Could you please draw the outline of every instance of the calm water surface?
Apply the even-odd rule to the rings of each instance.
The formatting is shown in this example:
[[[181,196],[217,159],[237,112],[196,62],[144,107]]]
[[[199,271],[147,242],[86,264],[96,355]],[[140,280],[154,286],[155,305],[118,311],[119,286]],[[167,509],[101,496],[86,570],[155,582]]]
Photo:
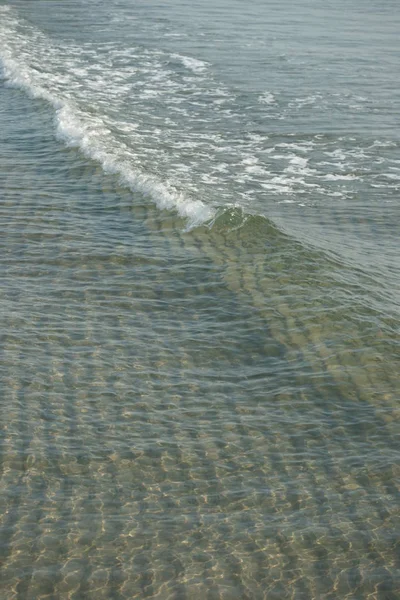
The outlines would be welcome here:
[[[146,598],[186,600],[398,600],[400,593],[399,515],[400,319],[400,131],[399,124],[400,5],[394,1],[265,1],[214,0],[161,2],[138,0],[0,1],[0,389],[1,414],[0,463],[0,597],[6,600],[126,600]]]

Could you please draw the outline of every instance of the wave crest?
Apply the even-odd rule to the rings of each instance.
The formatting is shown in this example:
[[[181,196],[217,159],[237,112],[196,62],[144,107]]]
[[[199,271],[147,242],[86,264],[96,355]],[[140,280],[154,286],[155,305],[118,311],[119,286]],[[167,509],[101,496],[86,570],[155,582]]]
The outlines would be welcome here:
[[[44,84],[42,73],[29,64],[24,53],[17,52],[18,44],[15,43],[20,41],[23,48],[27,43],[26,37],[22,39],[18,29],[20,23],[8,7],[0,7],[0,58],[5,84],[24,90],[32,97],[44,100],[51,104],[55,112],[56,136],[67,145],[78,147],[87,157],[100,163],[106,172],[119,175],[122,184],[127,186],[134,192],[138,192],[152,200],[162,210],[175,210],[181,217],[186,219],[188,230],[212,220],[216,211],[201,201],[186,196],[167,181],[163,181],[152,175],[147,173],[132,163],[134,159],[129,148],[115,137],[104,119],[99,115],[92,115],[78,107],[71,98],[55,93],[51,89],[51,75]],[[45,37],[37,31],[30,31],[33,40],[39,39],[40,44],[46,43]]]

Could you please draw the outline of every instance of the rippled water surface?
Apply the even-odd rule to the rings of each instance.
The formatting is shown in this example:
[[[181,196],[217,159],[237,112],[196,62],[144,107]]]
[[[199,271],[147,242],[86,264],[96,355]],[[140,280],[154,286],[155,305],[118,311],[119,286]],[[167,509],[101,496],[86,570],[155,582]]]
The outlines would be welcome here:
[[[400,595],[399,515],[400,317],[400,149],[398,68],[400,61],[400,10],[397,2],[351,2],[202,0],[195,5],[184,0],[41,1],[0,1],[0,386],[1,390],[0,487],[0,597],[6,600],[240,599],[255,600],[397,600]]]

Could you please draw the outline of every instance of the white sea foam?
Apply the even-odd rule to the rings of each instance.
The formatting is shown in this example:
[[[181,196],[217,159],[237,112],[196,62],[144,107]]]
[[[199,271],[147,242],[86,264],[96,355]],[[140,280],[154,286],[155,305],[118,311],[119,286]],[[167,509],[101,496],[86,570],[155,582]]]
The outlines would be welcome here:
[[[346,155],[342,149],[336,149],[332,151],[325,151],[325,154],[339,160],[346,160],[347,156]]]
[[[282,176],[276,176],[271,178],[268,182],[261,183],[262,187],[267,190],[275,192],[281,194],[283,193],[288,194],[292,194],[294,190],[293,187],[293,180],[290,178]]]
[[[367,148],[369,149],[377,147],[380,148],[380,147],[385,148],[396,147],[396,143],[394,141],[390,140],[376,140],[372,143],[373,144]]]
[[[377,164],[377,153],[372,149],[381,145],[379,141],[368,147],[354,137],[331,137],[323,134],[303,135],[281,131],[279,125],[259,120],[258,116],[278,120],[287,115],[287,107],[268,91],[260,96],[256,93],[239,93],[216,78],[208,63],[184,54],[141,46],[129,46],[117,39],[104,44],[92,40],[78,46],[70,42],[53,40],[17,17],[16,9],[0,8],[0,47],[4,76],[9,84],[23,88],[31,95],[48,101],[54,107],[57,137],[65,143],[78,147],[86,156],[98,161],[106,171],[119,175],[124,185],[147,196],[161,208],[173,209],[188,220],[190,226],[212,219],[217,206],[243,201],[244,208],[266,211],[265,190],[272,202],[290,201],[315,203],[317,195],[322,203],[327,196],[342,196],[352,185],[345,185],[346,180],[364,181],[358,174],[367,172],[371,158]],[[298,98],[294,103],[297,108],[322,101],[319,94]],[[397,186],[396,172],[389,169],[395,175],[385,179],[389,187]],[[246,109],[258,99],[257,118]],[[379,160],[387,161],[382,152]]]
[[[85,155],[101,163],[105,172],[119,175],[122,183],[128,186],[133,191],[139,192],[152,199],[160,209],[176,210],[180,216],[188,219],[188,226],[193,227],[210,220],[215,212],[200,201],[188,199],[167,182],[162,182],[151,176],[137,169],[129,162],[129,149],[121,149],[117,153],[111,143],[111,148],[107,147],[106,138],[112,135],[108,128],[99,128],[100,122],[89,123],[78,117],[71,106],[64,104],[57,111],[57,136],[70,146],[78,146]]]
[[[201,74],[209,67],[209,63],[192,57],[187,56],[174,53],[171,58],[177,59],[188,69],[197,74]]]
[[[270,92],[266,91],[258,97],[258,100],[260,103],[270,105],[275,103],[275,96]]]
[[[259,161],[259,160],[256,156],[250,155],[252,156],[247,156],[240,162],[245,165],[254,165],[258,163]]]
[[[303,157],[295,156],[297,155],[292,155],[289,159],[290,164],[289,165],[285,170],[286,172],[295,173],[301,173],[306,174],[309,170],[305,167],[307,167],[308,159]]]
[[[275,147],[280,148],[287,148],[291,150],[297,151],[304,152],[304,153],[310,151],[315,145],[316,144],[312,142],[308,142],[292,143],[282,142]]]
[[[323,179],[330,181],[350,180],[354,180],[358,179],[356,175],[350,174],[328,174],[322,177],[325,178]]]
[[[382,176],[392,180],[400,180],[400,176],[399,174],[391,173],[383,173]]]
[[[292,102],[289,103],[289,107],[292,107],[301,108],[305,106],[309,106],[314,105],[317,101],[322,99],[322,95],[318,93],[314,95],[310,95],[302,98],[297,98]]]

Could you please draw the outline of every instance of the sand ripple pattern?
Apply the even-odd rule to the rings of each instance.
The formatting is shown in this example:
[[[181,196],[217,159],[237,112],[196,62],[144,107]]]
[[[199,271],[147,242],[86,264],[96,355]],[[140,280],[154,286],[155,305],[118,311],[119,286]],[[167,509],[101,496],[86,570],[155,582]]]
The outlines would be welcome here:
[[[184,221],[171,213],[163,214],[77,150],[58,144],[53,137],[53,123],[44,106],[14,89],[3,89],[1,97],[8,107],[2,118],[6,134],[0,145],[1,233],[0,238],[1,392],[0,499],[1,596],[10,600],[210,599],[395,600],[399,597],[399,492],[398,321],[391,313],[381,314],[365,297],[370,282],[363,272],[340,280],[347,267],[281,233],[270,221],[232,211],[218,216],[213,226],[185,232]]]

